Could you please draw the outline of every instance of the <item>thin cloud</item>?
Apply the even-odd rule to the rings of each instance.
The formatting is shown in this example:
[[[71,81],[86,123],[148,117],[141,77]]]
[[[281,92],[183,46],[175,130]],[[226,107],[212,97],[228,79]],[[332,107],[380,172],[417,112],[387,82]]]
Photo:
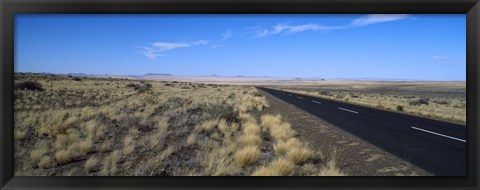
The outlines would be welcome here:
[[[350,23],[350,27],[360,27],[375,24],[381,23],[394,21],[401,20],[409,18],[411,18],[413,17],[407,14],[371,14],[360,18],[355,19]]]
[[[433,56],[431,59],[436,62],[438,63],[445,64],[458,64],[463,62],[460,61],[449,57],[443,56]]]
[[[222,39],[224,41],[232,37],[233,35],[233,33],[229,30],[223,33],[221,33]]]
[[[339,29],[342,27],[340,26],[325,26],[311,23],[309,24],[295,25],[280,23],[273,26],[272,29],[264,29],[259,31],[256,35],[256,37],[263,37],[267,36],[280,34],[287,35],[301,32],[310,31],[326,31],[335,29]]]
[[[288,35],[296,33],[304,32],[309,31],[326,31],[343,29],[352,28],[362,27],[374,24],[395,21],[409,18],[413,17],[407,14],[370,14],[353,20],[349,23],[345,25],[333,26],[329,26],[312,23],[306,24],[300,24],[296,25],[281,23],[275,25],[270,28],[266,29],[264,28],[254,27],[256,30],[254,37],[263,37],[275,35]]]
[[[223,48],[227,47],[227,45],[215,44],[214,44],[209,47],[212,49]]]
[[[195,46],[207,45],[208,41],[203,40],[200,40],[196,41],[187,43],[183,42],[156,42],[152,43],[152,45],[148,47],[138,47],[144,49],[141,52],[143,55],[152,60],[155,59],[160,56],[164,56],[166,55],[160,53],[162,52],[169,51],[174,49]]]

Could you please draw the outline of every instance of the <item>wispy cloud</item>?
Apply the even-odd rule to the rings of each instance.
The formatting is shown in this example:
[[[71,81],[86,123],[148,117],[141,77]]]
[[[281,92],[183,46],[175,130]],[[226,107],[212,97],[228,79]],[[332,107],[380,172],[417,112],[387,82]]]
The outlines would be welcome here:
[[[210,46],[211,49],[224,48],[228,46],[226,45],[218,44],[214,44]]]
[[[281,23],[274,25],[269,28],[253,27],[256,31],[254,37],[264,37],[274,35],[287,35],[301,32],[312,31],[326,31],[343,29],[361,27],[369,25],[400,20],[410,18],[414,18],[407,14],[370,14],[353,20],[349,23],[345,25],[333,26],[329,26],[312,23],[304,24],[297,24],[297,25]]]
[[[232,37],[233,35],[233,33],[229,30],[223,33],[221,33],[222,39],[223,40],[225,41],[226,40]]]
[[[311,23],[309,24],[294,25],[288,24],[280,23],[275,25],[270,29],[263,29],[259,31],[256,35],[256,37],[263,37],[267,36],[280,34],[287,35],[301,32],[310,31],[324,31],[336,29],[340,29],[343,27],[341,26],[325,26]]]
[[[207,45],[208,41],[203,40],[199,40],[197,41],[191,42],[185,43],[187,42],[153,42],[151,46],[145,47],[140,46],[139,48],[144,49],[141,52],[143,55],[152,60],[160,56],[166,56],[160,52],[163,52],[168,51],[179,48],[182,48],[194,46]]]
[[[443,56],[433,56],[431,59],[434,61],[438,63],[445,64],[457,64],[462,63],[462,61],[454,59],[449,57]]]
[[[414,18],[410,15],[406,14],[371,14],[353,20],[349,25],[351,27],[360,27],[375,24],[381,23],[394,21],[401,20],[409,18]]]

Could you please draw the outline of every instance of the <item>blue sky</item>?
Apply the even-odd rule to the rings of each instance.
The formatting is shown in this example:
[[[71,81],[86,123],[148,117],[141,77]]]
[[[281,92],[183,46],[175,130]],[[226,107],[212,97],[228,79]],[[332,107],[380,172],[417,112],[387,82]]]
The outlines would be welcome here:
[[[85,73],[90,74],[132,75],[150,73],[168,73],[176,75],[190,75],[197,76],[214,74],[228,76],[309,77],[317,77],[330,79],[349,78],[407,79],[412,80],[466,80],[466,15],[16,15],[15,20],[15,72]]]

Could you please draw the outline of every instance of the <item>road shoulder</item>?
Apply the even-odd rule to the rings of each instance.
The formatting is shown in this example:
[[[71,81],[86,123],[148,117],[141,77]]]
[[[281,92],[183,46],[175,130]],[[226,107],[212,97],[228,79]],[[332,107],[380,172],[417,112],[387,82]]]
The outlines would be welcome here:
[[[410,176],[414,175],[427,176],[432,175],[427,172],[370,144],[332,125],[325,121],[275,97],[267,93],[259,90],[267,99],[270,105],[263,113],[277,114],[281,114],[292,126],[298,133],[300,138],[311,144],[314,149],[323,153],[326,158],[331,158],[334,151],[336,153],[337,166],[348,175],[355,176]]]

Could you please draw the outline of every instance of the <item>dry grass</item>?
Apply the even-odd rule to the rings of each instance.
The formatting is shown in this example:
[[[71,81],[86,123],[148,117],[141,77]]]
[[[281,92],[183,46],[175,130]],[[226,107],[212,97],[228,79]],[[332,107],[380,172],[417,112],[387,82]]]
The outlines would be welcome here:
[[[27,131],[23,131],[15,130],[14,135],[14,140],[17,141],[22,141],[26,139],[27,135]]]
[[[243,167],[252,165],[254,163],[260,158],[261,154],[257,146],[249,146],[242,148],[235,152],[234,157],[235,161],[239,167]]]
[[[85,164],[85,171],[88,172],[92,172],[97,170],[98,168],[98,159],[96,157],[92,157],[88,159]]]
[[[294,88],[279,88],[279,90],[308,95],[366,106],[372,107],[385,110],[403,113],[461,124],[466,125],[466,86],[465,82],[357,82],[349,84],[318,86],[298,86]]]
[[[30,155],[31,160],[35,162],[41,161],[40,160],[48,151],[49,150],[45,148],[47,147],[41,147],[41,148],[33,150]]]
[[[287,151],[286,157],[290,160],[295,164],[297,164],[297,165],[302,163],[308,159],[309,159],[312,157],[313,153],[311,150],[305,147],[295,147]]]
[[[53,163],[53,158],[52,158],[48,156],[43,156],[45,157],[42,157],[38,163],[38,167],[45,169],[51,167]]]
[[[247,175],[261,175],[260,168],[266,168],[273,175],[312,175],[318,173],[318,169],[312,172],[297,171],[293,168],[312,163],[307,154],[301,151],[289,151],[308,147],[299,139],[293,138],[295,133],[287,122],[283,121],[280,115],[265,115],[261,124],[257,123],[262,111],[269,106],[267,100],[253,87],[215,85],[196,83],[156,81],[146,81],[100,78],[82,78],[79,82],[66,76],[54,76],[26,74],[16,76],[16,81],[34,80],[46,87],[44,91],[15,90],[15,136],[26,136],[16,139],[15,150],[15,175],[19,176],[56,174],[77,176],[90,175],[116,176],[210,175]],[[143,87],[151,83],[151,88],[143,93],[127,86],[130,82]],[[320,167],[322,163],[314,165]]]
[[[284,158],[277,158],[277,159],[271,162],[266,166],[263,166],[255,170],[252,174],[252,176],[287,176],[293,174],[293,169],[294,171],[295,166],[291,161]]]
[[[301,144],[299,140],[295,138],[292,138],[286,141],[280,141],[276,142],[274,146],[274,151],[275,149],[276,154],[281,155],[285,155],[288,151],[298,147],[301,147]]]
[[[79,145],[80,152],[84,153],[85,154],[86,154],[92,151],[93,144],[92,139],[88,138],[86,139],[85,140],[80,142]]]
[[[57,163],[62,164],[70,162],[72,160],[73,154],[70,150],[60,150],[55,153],[55,158],[57,162]]]

